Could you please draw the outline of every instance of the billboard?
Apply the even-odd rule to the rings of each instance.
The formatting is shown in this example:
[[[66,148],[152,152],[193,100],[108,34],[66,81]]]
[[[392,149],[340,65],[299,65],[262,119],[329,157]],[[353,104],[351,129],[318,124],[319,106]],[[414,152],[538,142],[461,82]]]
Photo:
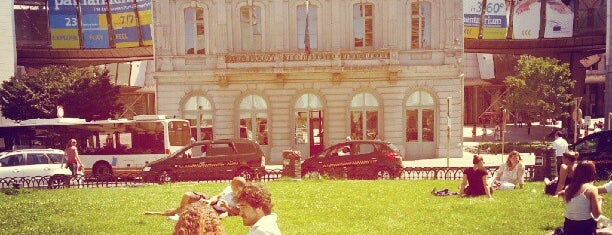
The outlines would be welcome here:
[[[48,4],[49,24],[51,39],[51,44],[52,48],[57,48],[62,49],[67,48],[76,49],[80,48],[79,26],[76,1],[64,0],[49,0]]]
[[[506,39],[508,28],[508,19],[509,11],[506,6],[504,0],[488,0],[487,5],[485,11],[483,32],[482,39]]]
[[[464,26],[464,38],[473,39],[477,39],[479,35],[479,29],[481,21],[482,4],[481,0],[463,0]]]
[[[548,0],[546,3],[546,23],[545,27],[544,38],[551,38],[572,37],[573,33],[574,4],[575,0]]]
[[[94,1],[80,0],[81,18],[81,25],[83,37],[83,43],[84,48],[109,48],[109,36],[107,16],[107,7],[104,1]]]
[[[137,47],[142,45],[149,46],[153,44],[151,31],[152,17],[152,0],[48,0],[49,27],[51,36],[51,47],[55,49],[78,49],[83,48],[88,49]]]
[[[132,0],[128,0],[120,1],[115,0],[109,2],[111,16],[114,33],[114,39],[116,48],[137,47],[139,46],[139,32],[135,10],[135,5]]]
[[[513,21],[513,32],[512,39],[538,39],[539,35],[540,23],[540,14],[541,4],[540,0],[535,1],[521,1],[517,2],[514,8]]]

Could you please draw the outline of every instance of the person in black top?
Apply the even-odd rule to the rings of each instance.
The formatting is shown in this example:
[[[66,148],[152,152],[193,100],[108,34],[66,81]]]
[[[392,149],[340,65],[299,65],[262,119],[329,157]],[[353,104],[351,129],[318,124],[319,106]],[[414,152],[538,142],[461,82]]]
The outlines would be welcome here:
[[[464,172],[462,183],[459,191],[460,196],[474,196],[487,195],[488,199],[493,199],[491,195],[491,191],[486,182],[487,178],[487,172],[484,168],[484,162],[482,157],[474,154],[473,161],[474,166],[470,168],[467,168]]]

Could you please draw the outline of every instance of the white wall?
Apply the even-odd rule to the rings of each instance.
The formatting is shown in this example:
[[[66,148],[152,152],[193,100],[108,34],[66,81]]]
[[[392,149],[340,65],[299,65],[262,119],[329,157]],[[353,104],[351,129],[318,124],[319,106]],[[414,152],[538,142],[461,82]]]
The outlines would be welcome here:
[[[15,74],[16,62],[17,61],[16,54],[16,50],[14,22],[13,1],[11,0],[6,1],[0,1],[0,43],[0,53],[0,81],[4,81],[8,79]]]

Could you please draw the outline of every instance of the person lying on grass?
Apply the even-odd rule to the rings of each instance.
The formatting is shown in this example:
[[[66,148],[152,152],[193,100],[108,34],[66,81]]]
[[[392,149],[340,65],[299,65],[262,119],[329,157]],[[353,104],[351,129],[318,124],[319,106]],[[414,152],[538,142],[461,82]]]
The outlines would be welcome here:
[[[225,235],[219,216],[216,212],[210,205],[203,201],[197,201],[186,206],[184,210],[181,213],[177,223],[176,222],[173,235]]]
[[[474,154],[473,158],[473,162],[474,166],[466,169],[464,172],[463,179],[461,185],[459,194],[461,197],[470,196],[476,196],[487,195],[488,199],[493,199],[491,195],[492,191],[487,184],[487,172],[484,167],[484,161],[482,157]]]
[[[235,216],[239,214],[239,210],[234,202],[233,198],[237,192],[241,190],[246,184],[246,180],[242,177],[234,177],[229,185],[222,192],[215,196],[211,197],[208,195],[196,192],[186,192],[182,198],[179,207],[167,210],[162,212],[146,211],[143,213],[146,215],[159,215],[170,216],[174,219],[178,219],[178,215],[184,210],[187,205],[199,201],[203,201],[211,205],[215,211],[221,215],[221,217],[231,216]]]

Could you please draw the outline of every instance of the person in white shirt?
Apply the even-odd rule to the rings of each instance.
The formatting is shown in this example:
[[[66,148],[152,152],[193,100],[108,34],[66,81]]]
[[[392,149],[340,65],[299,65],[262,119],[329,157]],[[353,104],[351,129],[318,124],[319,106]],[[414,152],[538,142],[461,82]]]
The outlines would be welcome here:
[[[278,216],[274,213],[272,213],[272,204],[270,192],[264,187],[260,185],[249,184],[242,189],[234,198],[234,200],[240,209],[240,215],[242,218],[244,226],[249,226],[250,228],[248,235],[282,235],[277,223]]]
[[[594,162],[589,161],[580,161],[577,166],[574,174],[574,178],[565,191],[564,196],[564,200],[566,204],[564,228],[564,234],[596,234],[597,221],[602,213],[598,190],[593,184],[596,178]]]
[[[495,188],[503,190],[511,190],[518,186],[522,190],[524,183],[524,175],[525,169],[524,165],[520,162],[520,155],[518,151],[512,151],[509,155],[505,164],[501,164],[494,179],[494,184]]]
[[[552,148],[555,152],[557,167],[557,172],[559,172],[559,169],[561,165],[562,161],[563,154],[569,150],[569,145],[567,141],[563,138],[563,134],[561,131],[557,131],[556,133],[555,131],[555,141],[554,139]]]

